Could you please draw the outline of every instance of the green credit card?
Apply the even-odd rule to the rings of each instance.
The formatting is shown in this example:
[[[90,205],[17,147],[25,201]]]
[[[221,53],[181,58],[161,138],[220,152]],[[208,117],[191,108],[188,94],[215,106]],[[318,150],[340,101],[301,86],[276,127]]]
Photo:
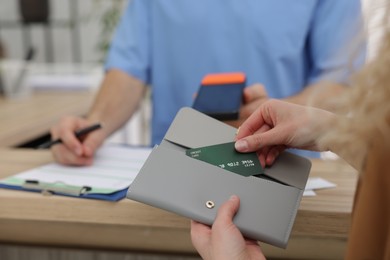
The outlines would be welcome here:
[[[235,142],[230,142],[221,144],[204,147],[189,149],[186,151],[186,155],[191,157],[211,164],[246,177],[263,173],[263,169],[261,165],[255,152],[249,153],[240,153],[236,151],[234,146]]]

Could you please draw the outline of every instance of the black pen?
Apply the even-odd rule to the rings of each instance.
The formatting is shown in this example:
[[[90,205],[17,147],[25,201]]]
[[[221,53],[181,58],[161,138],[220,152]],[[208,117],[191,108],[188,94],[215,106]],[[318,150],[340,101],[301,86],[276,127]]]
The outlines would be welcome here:
[[[88,127],[78,130],[74,132],[76,137],[79,139],[85,135],[91,132],[99,129],[102,127],[100,123],[98,123]],[[42,144],[37,147],[37,149],[44,149],[49,148],[54,145],[62,143],[62,140],[60,139],[56,139]]]

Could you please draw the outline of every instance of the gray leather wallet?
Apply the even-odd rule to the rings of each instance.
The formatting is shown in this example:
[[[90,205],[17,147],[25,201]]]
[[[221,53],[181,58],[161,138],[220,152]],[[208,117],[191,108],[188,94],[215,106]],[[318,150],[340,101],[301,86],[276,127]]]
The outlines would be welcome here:
[[[194,148],[230,142],[234,141],[237,129],[227,125],[190,108],[182,108],[176,116],[160,145],[155,147],[135,179],[128,189],[127,198],[169,211],[205,224],[212,225],[219,206],[234,194],[240,196],[240,208],[234,218],[234,222],[240,230],[244,236],[280,247],[286,247],[310,170],[311,164],[308,159],[287,152],[283,152],[271,167],[265,168],[264,178],[252,176],[246,177],[239,175],[207,163],[187,156],[184,152],[189,148]]]

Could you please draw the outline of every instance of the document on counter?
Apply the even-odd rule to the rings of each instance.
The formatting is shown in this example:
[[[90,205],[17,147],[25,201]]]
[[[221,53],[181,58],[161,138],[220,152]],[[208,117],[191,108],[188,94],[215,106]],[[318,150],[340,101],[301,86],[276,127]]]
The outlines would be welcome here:
[[[316,196],[316,194],[314,190],[323,189],[335,188],[337,185],[329,181],[319,177],[309,177],[307,182],[303,196]]]
[[[107,200],[118,200],[124,198],[127,189],[137,175],[150,153],[152,148],[137,148],[126,146],[108,144],[100,148],[97,152],[92,166],[66,166],[55,163],[51,163],[29,170],[23,172],[13,176],[0,180],[0,187],[13,189],[33,191],[48,192],[55,194]]]

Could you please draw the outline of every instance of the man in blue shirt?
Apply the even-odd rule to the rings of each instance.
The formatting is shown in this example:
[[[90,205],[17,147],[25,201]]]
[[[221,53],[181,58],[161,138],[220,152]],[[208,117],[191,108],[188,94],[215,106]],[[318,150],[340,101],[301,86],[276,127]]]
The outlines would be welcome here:
[[[364,57],[364,48],[357,49],[352,43],[357,41],[362,24],[360,0],[303,0],[299,1],[277,0],[214,0],[180,1],[132,0],[124,13],[114,36],[105,67],[107,72],[96,100],[86,119],[70,117],[64,119],[52,129],[52,138],[63,138],[63,145],[54,146],[52,150],[56,159],[64,164],[83,165],[92,163],[93,154],[106,137],[125,124],[134,112],[142,97],[147,85],[152,88],[152,145],[160,142],[178,110],[184,106],[191,106],[203,75],[211,73],[240,71],[246,73],[248,86],[244,91],[245,103],[240,113],[240,121],[230,123],[237,126],[261,103],[270,98],[284,99],[294,103],[311,105],[321,107],[321,100],[337,95],[347,85],[348,77],[356,66],[363,63],[362,59],[351,64],[350,48],[358,51],[358,57]],[[87,126],[98,121],[104,124],[104,129],[90,133],[82,143],[73,134],[74,130]],[[311,98],[314,92],[318,92],[317,99]],[[328,82],[325,87],[319,82]]]

